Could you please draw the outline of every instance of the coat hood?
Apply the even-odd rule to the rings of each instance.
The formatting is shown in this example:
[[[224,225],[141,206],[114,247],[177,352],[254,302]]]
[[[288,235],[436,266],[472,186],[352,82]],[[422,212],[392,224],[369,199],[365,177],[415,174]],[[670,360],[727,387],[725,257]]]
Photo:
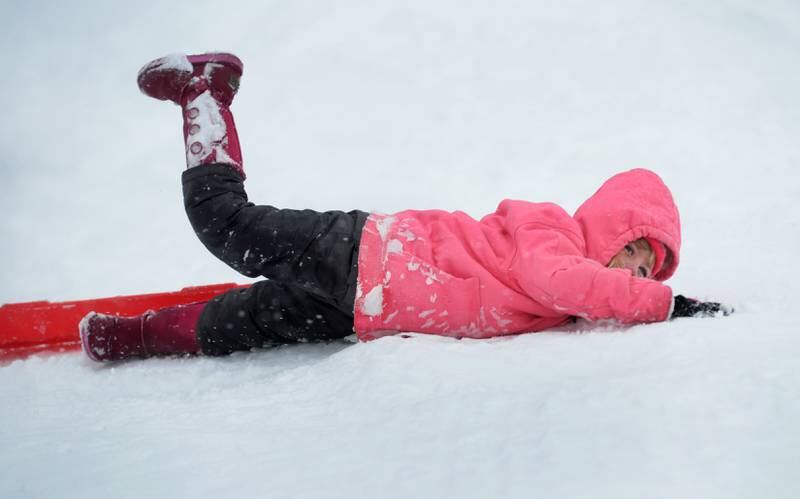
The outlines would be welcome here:
[[[678,265],[681,241],[680,220],[678,211],[670,191],[658,175],[646,169],[634,169],[614,176],[608,180],[585,202],[577,210],[574,217],[581,227],[586,242],[587,256],[607,267],[613,257],[630,242],[645,237],[657,240],[664,244],[669,255],[663,267],[654,278],[659,281],[664,281],[673,275]]]

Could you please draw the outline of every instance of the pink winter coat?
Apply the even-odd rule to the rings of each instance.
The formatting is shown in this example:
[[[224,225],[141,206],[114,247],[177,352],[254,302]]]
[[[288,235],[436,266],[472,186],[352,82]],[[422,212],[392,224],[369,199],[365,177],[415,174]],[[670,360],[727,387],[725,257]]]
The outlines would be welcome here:
[[[407,210],[393,215],[371,214],[365,225],[359,249],[358,286],[355,304],[355,329],[360,340],[369,340],[403,331],[459,337],[483,338],[538,331],[564,324],[571,316],[593,320],[615,319],[623,323],[641,323],[667,320],[672,302],[672,290],[659,282],[673,275],[679,261],[680,225],[678,212],[668,188],[655,173],[638,168],[612,177],[578,209],[573,218],[556,204],[503,200],[495,212],[478,221],[461,212]],[[627,270],[606,268],[609,262],[628,242],[647,236],[663,242],[672,257],[653,280],[635,277]]]

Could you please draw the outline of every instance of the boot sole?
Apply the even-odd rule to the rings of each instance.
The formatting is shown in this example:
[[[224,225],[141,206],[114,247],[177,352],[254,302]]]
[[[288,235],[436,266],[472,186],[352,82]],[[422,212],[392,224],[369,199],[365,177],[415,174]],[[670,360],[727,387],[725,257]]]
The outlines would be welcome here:
[[[217,53],[207,53],[187,56],[180,54],[170,55],[150,61],[139,70],[137,77],[137,82],[140,90],[146,95],[159,100],[168,100],[179,104],[181,92],[191,79],[196,66],[208,63],[218,64],[224,66],[237,77],[237,83],[243,72],[243,62],[236,56],[229,53],[221,52]]]
[[[84,353],[92,360],[96,362],[102,362],[104,361],[92,348],[90,344],[91,331],[93,319],[94,319],[100,315],[95,312],[90,312],[80,321],[79,328],[81,343]]]
[[[208,53],[186,56],[187,60],[194,66],[195,64],[216,63],[228,66],[241,76],[243,72],[243,63],[238,57],[230,53],[218,52],[220,53]]]

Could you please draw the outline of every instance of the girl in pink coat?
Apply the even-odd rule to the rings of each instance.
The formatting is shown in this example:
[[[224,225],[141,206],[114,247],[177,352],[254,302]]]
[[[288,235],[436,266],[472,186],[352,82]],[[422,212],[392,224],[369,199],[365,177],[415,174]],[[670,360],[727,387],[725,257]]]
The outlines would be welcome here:
[[[661,283],[674,274],[680,260],[680,218],[669,189],[655,173],[641,168],[614,175],[571,216],[556,204],[503,200],[496,211],[477,221],[463,212],[409,210],[390,215],[361,212],[290,210],[249,203],[243,185],[245,177],[238,139],[230,107],[242,73],[242,61],[230,54],[216,53],[191,56],[171,55],[144,65],[138,76],[139,87],[146,95],[178,104],[182,109],[187,160],[183,183],[186,212],[198,237],[215,256],[246,276],[267,278],[248,287],[231,290],[207,302],[161,309],[132,318],[90,313],[81,323],[80,332],[85,352],[96,361],[175,354],[223,355],[235,351],[301,341],[332,340],[355,334],[362,341],[407,331],[463,338],[483,338],[541,331],[581,318],[590,320],[613,319],[623,324],[655,322],[683,316],[707,316],[731,312],[719,304],[683,298]]]

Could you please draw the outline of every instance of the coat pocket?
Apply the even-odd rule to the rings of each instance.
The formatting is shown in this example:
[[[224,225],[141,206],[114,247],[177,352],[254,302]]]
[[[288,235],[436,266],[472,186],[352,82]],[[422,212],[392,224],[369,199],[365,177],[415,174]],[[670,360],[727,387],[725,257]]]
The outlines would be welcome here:
[[[401,253],[391,253],[387,255],[386,268],[387,274],[384,279],[384,306],[382,318],[385,327],[389,329],[434,334],[457,337],[474,337],[480,334],[480,325],[479,321],[481,304],[479,279],[475,277],[464,278],[456,277],[429,263],[412,255]]]

